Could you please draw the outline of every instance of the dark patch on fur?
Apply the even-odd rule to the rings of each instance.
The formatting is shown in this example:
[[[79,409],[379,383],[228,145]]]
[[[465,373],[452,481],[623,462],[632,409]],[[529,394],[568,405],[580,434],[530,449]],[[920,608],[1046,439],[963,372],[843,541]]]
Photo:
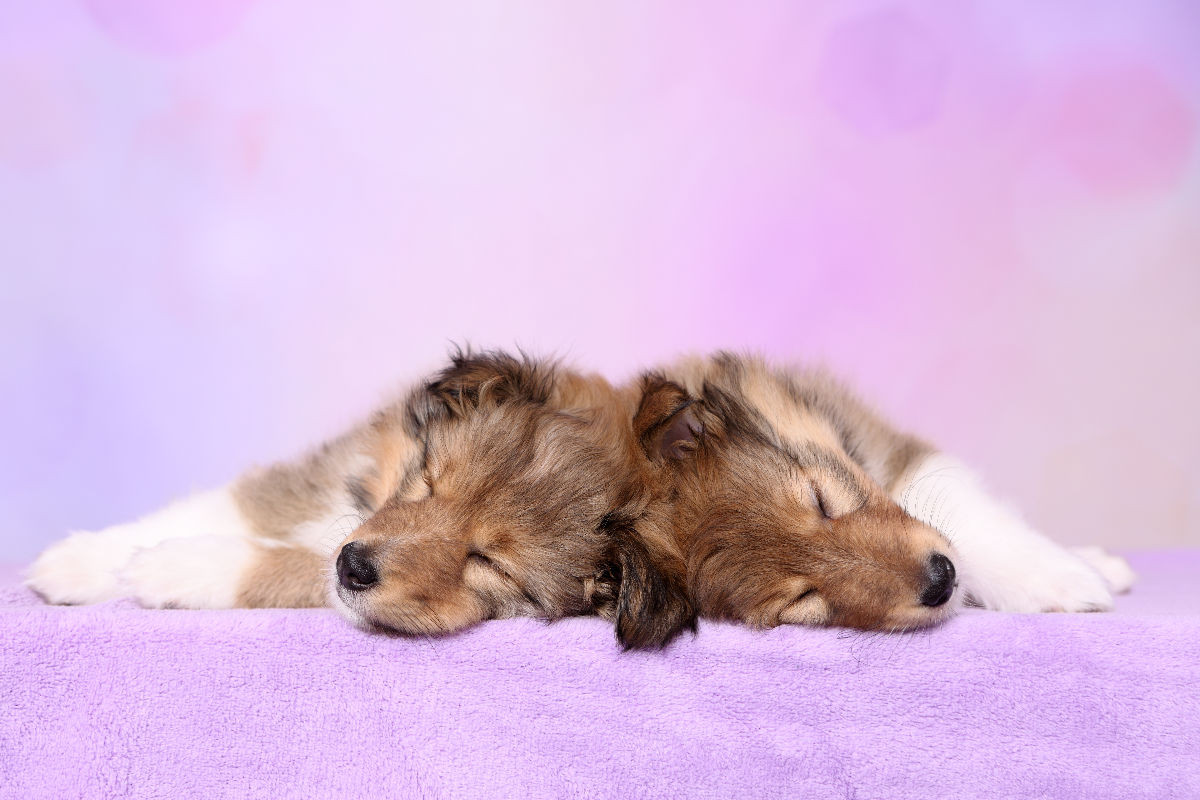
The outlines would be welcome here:
[[[635,530],[628,528],[621,528],[613,532],[615,553],[610,570],[619,582],[616,606],[618,640],[626,650],[663,647],[685,629],[696,631],[696,612],[684,586],[669,577],[668,573],[661,569]]]
[[[485,404],[498,405],[516,399],[536,404],[545,404],[550,400],[554,387],[556,363],[533,359],[523,353],[519,358],[499,350],[474,353],[469,350],[458,349],[451,356],[451,364],[426,384],[427,390],[453,412],[461,414]]]
[[[720,421],[720,429],[724,434],[722,438],[729,442],[742,442],[768,447],[774,447],[778,445],[777,437],[773,428],[762,414],[745,403],[737,396],[723,388],[706,381],[702,388],[702,401],[706,409],[712,412]]]
[[[356,510],[365,515],[370,515],[374,513],[375,507],[374,501],[362,477],[357,476],[349,478],[346,482],[346,491],[350,496]]]

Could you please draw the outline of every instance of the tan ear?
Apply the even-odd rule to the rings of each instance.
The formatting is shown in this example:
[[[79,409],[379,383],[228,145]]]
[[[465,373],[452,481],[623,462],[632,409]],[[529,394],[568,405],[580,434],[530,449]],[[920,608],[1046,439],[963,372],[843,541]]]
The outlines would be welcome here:
[[[634,432],[646,456],[653,462],[669,459],[681,460],[687,458],[699,445],[704,433],[704,428],[699,416],[695,401],[681,386],[655,374],[644,376],[642,383],[642,396],[633,422]]]

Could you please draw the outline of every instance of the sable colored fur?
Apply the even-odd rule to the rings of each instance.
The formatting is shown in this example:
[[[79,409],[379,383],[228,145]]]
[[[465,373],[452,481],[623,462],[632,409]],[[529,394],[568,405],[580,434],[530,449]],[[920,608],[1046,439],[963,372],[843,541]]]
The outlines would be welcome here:
[[[1018,516],[983,493],[968,470],[917,438],[896,430],[832,378],[820,371],[777,368],[757,357],[720,353],[709,358],[684,360],[642,376],[642,404],[634,427],[663,493],[669,493],[668,518],[655,529],[643,522],[642,532],[671,540],[680,561],[674,568],[685,573],[688,593],[700,615],[769,627],[787,623],[848,626],[874,630],[901,630],[933,624],[949,616],[962,601],[1010,611],[1099,610],[1111,607],[1110,590],[1126,590],[1133,577],[1122,560],[1092,549],[1071,553],[1028,528]]]
[[[548,618],[595,612],[614,622],[619,641],[628,648],[659,647],[694,625],[697,614],[764,627],[790,623],[896,630],[934,624],[966,602],[1006,611],[1081,611],[1111,608],[1111,592],[1126,589],[1134,578],[1123,561],[1093,548],[1067,551],[1030,528],[1016,513],[991,497],[966,467],[920,439],[898,431],[824,372],[776,367],[756,357],[725,353],[675,362],[621,387],[551,362],[497,352],[457,353],[443,370],[353,429],[302,458],[250,472],[228,487],[193,496],[136,522],[73,535],[47,549],[32,568],[28,584],[53,603],[88,603],[128,595],[151,607],[211,608],[331,605],[363,628],[420,635],[451,632],[487,619],[526,615]]]
[[[29,584],[53,602],[94,602],[126,594],[157,607],[253,607],[331,605],[362,627],[420,635],[453,631],[487,619],[526,615],[548,618],[595,612],[619,622],[618,637],[629,646],[661,646],[674,631],[656,626],[669,583],[648,572],[647,547],[630,532],[651,503],[630,427],[636,397],[603,381],[545,361],[493,352],[456,354],[447,368],[361,425],[305,457],[249,473],[229,487],[187,499],[141,521],[95,533],[78,533],[48,549],[34,566]],[[674,621],[693,616],[676,586]]]

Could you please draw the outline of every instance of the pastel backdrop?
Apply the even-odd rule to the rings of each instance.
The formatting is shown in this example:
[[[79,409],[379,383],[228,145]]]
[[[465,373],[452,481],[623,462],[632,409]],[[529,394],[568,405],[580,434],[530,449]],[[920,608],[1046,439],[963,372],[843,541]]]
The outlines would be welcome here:
[[[0,521],[0,560],[22,561],[68,530],[122,522],[190,490],[224,483],[249,464],[286,456],[338,430],[460,341],[557,353],[616,377],[682,351],[730,347],[831,364],[898,420],[972,462],[1039,526],[1063,541],[1134,548],[1200,544],[1200,4],[1185,0],[677,3],[404,3],[358,0],[0,0]]]

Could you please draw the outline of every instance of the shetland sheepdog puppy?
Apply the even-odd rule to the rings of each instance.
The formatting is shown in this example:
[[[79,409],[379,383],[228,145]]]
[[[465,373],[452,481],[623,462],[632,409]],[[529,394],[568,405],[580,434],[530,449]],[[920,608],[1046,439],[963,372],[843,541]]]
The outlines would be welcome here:
[[[972,471],[928,443],[895,429],[824,372],[774,367],[757,357],[726,354],[681,360],[620,387],[551,362],[491,352],[456,354],[445,369],[354,429],[298,460],[251,472],[227,487],[190,498],[133,523],[73,535],[46,550],[33,566],[27,583],[51,603],[91,603],[128,595],[149,607],[203,608],[332,606],[364,629],[422,636],[456,631],[490,618],[598,614],[613,621],[625,647],[661,647],[701,615],[765,628],[788,623],[893,631],[936,625],[965,603],[1008,612],[1103,611],[1135,578],[1125,562],[1096,548],[1064,549],[1038,533],[986,492]]]
[[[965,603],[1006,612],[1095,611],[1112,609],[1112,593],[1127,590],[1135,577],[1124,560],[1094,548],[1065,549],[1031,528],[1012,510],[993,498],[966,466],[922,440],[897,430],[824,372],[773,367],[760,358],[719,353],[711,357],[687,359],[641,376],[642,403],[634,427],[661,489],[671,495],[666,522],[642,526],[644,534],[665,539],[656,552],[675,552],[690,600],[701,616],[741,621],[761,629],[787,623],[846,626],[871,630],[904,630],[936,624]]]
[[[680,592],[649,573],[654,556],[640,542],[634,529],[650,503],[643,474],[648,463],[632,439],[633,390],[618,391],[601,378],[572,371],[550,362],[494,352],[455,355],[449,366],[399,400],[381,408],[366,422],[300,459],[248,473],[229,486],[186,499],[137,521],[96,532],[77,532],[46,550],[33,565],[26,583],[51,603],[81,604],[128,596],[153,608],[234,608],[332,606],[362,628],[420,635],[453,632],[487,619],[520,616],[548,618],[596,612],[616,622],[620,640],[629,647],[660,644],[695,618],[685,597],[665,598],[664,592]]]

